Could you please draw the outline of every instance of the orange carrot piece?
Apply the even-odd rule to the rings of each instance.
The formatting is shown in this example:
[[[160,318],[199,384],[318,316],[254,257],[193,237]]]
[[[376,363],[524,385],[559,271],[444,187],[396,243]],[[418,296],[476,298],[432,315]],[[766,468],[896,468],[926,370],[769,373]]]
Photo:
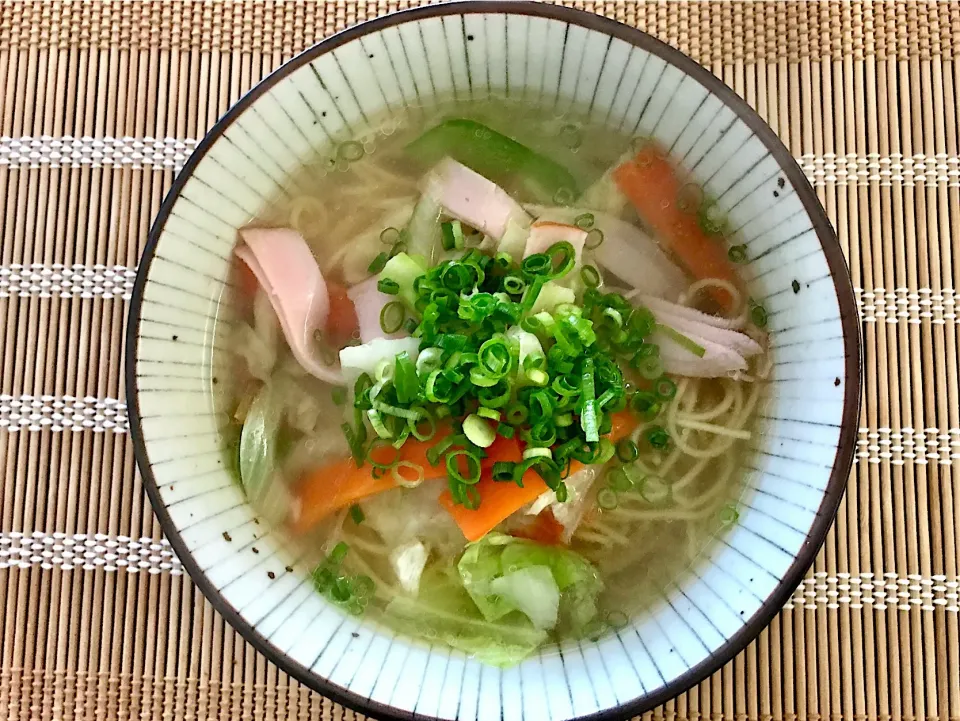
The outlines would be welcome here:
[[[336,347],[346,344],[359,329],[358,321],[354,305],[348,296],[345,287],[328,281],[327,286],[330,305],[326,328],[331,344]]]
[[[634,157],[614,169],[612,176],[620,191],[631,201],[641,218],[651,226],[696,279],[719,278],[739,286],[740,282],[723,246],[701,228],[696,216],[680,208],[679,201],[682,185],[670,160],[664,151],[654,143],[648,143]],[[710,294],[723,308],[729,310],[733,300],[729,292],[721,288],[711,288]]]
[[[518,441],[499,437],[487,450],[488,456],[481,465],[484,474],[476,486],[482,500],[478,508],[470,509],[455,503],[448,488],[440,494],[439,502],[454,518],[467,540],[472,541],[478,540],[509,516],[544,493],[548,488],[538,473],[531,469],[523,475],[523,488],[514,483],[494,481],[487,467],[498,461],[508,461],[519,462],[522,458],[522,450]],[[626,410],[611,415],[612,427],[608,437],[613,443],[630,433],[636,425],[636,418]],[[570,465],[570,474],[576,473],[584,468],[583,463],[573,460]]]
[[[562,545],[563,541],[564,526],[557,521],[551,510],[547,508],[537,515],[530,524],[519,529],[511,531],[512,536],[528,539],[544,545]]]
[[[392,473],[388,472],[378,478],[373,477],[373,466],[366,462],[358,468],[352,457],[315,469],[302,479],[295,492],[295,511],[290,527],[294,533],[301,534],[309,530],[326,517],[340,509],[371,496],[397,487]],[[409,462],[423,467],[427,479],[441,477],[445,472],[445,466],[431,466],[425,453],[449,433],[449,428],[440,428],[430,441],[419,441],[409,437],[400,450],[396,460]],[[384,462],[391,460],[393,451],[384,447]]]

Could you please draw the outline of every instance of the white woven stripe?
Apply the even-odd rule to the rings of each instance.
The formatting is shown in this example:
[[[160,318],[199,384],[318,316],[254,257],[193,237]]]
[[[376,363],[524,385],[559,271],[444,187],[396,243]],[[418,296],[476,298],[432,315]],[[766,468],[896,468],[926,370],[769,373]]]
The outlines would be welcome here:
[[[936,292],[929,288],[922,288],[915,290],[901,287],[891,290],[876,288],[869,290],[859,288],[855,289],[858,306],[863,322],[871,323],[882,322],[893,324],[904,322],[911,324],[919,324],[925,320],[940,325],[957,322],[956,301],[956,291],[949,287]]]
[[[182,566],[167,541],[100,534],[28,533],[0,533],[0,569],[15,567],[23,569],[31,567],[115,571],[182,574]],[[938,608],[957,613],[960,578],[940,575],[929,576],[863,572],[859,574],[839,573],[835,575],[819,573],[803,580],[784,607],[788,609],[813,609],[823,604],[830,608],[848,605],[852,608],[864,608],[932,611]]]
[[[87,265],[77,264],[69,266],[58,264],[46,265],[37,263],[28,265],[14,264],[0,267],[0,298],[17,297],[42,297],[123,299],[128,301],[131,296],[137,269],[123,266]]]
[[[872,463],[889,462],[895,465],[901,465],[910,462],[920,465],[935,463],[942,465],[950,465],[960,457],[960,428],[953,428],[942,432],[935,428],[918,429],[904,428],[897,430],[889,428],[859,428],[856,459]]]
[[[114,167],[147,168],[155,170],[180,170],[199,141],[193,138],[77,137],[28,136],[18,137],[2,136],[0,140],[0,164],[13,168],[66,167]],[[865,185],[871,182],[879,182],[881,186],[899,184],[906,187],[946,185],[950,187],[960,187],[960,158],[945,154],[904,156],[900,154],[881,156],[875,153],[838,155],[828,152],[822,155],[806,154],[796,159],[803,171],[814,186],[839,185]]]
[[[938,575],[927,577],[912,574],[904,576],[893,573],[871,573],[849,574],[839,573],[834,576],[819,573],[810,578],[804,579],[785,605],[784,609],[800,609],[811,610],[823,605],[832,610],[848,604],[852,609],[872,608],[876,610],[899,610],[906,611],[916,608],[926,611],[940,609],[954,613],[960,611],[958,603],[958,589],[960,585],[960,578]]]
[[[0,266],[0,298],[15,297],[38,297],[130,299],[137,269],[123,266],[42,264],[41,263]],[[862,321],[868,323],[884,322],[888,324],[920,324],[925,320],[938,325],[957,324],[957,295],[954,289],[948,287],[936,292],[930,288],[911,289],[902,287],[891,290],[880,288],[868,289],[856,288],[855,293]]]
[[[126,404],[114,398],[40,396],[24,395],[18,396],[0,395],[0,429],[16,432],[21,430],[38,431],[46,428],[56,432],[90,430],[97,432],[125,433],[129,430]],[[936,428],[917,429],[859,428],[856,462],[880,463],[886,460],[897,466],[910,462],[921,465],[933,463],[950,465],[960,458],[960,428],[952,428],[942,431]]]
[[[0,140],[0,166],[6,165],[12,168],[67,167],[115,167],[148,168],[155,170],[179,170],[198,143],[196,139],[160,138],[110,137],[96,138],[88,136],[76,137],[28,136],[16,137],[2,136]]]
[[[0,394],[0,428],[13,432],[21,430],[39,431],[47,428],[56,432],[68,430],[77,431],[91,430],[97,432],[127,433],[128,429],[126,404],[116,399],[88,397],[78,398],[71,396],[29,395],[13,396]]]
[[[149,538],[135,539],[123,536],[110,536],[103,534],[73,534],[36,532],[29,534],[12,532],[0,534],[0,569],[13,567],[26,568],[37,566],[47,569],[58,567],[68,571],[73,569],[139,572],[182,574],[182,566],[166,540],[157,541]]]

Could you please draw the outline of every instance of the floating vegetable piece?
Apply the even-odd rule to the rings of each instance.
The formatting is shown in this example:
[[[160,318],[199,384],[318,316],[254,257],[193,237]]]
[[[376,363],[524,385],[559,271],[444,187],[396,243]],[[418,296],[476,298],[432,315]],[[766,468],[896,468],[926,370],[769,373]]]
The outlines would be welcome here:
[[[272,387],[268,384],[263,386],[251,405],[244,422],[239,443],[239,470],[241,483],[249,498],[256,499],[261,496],[272,472],[275,467],[280,416],[272,398]]]
[[[497,185],[465,166],[450,158],[444,158],[428,175],[424,183],[424,193],[432,198],[452,216],[488,235],[498,241],[503,237],[511,221],[526,228],[530,223],[530,218],[519,204]]]
[[[567,169],[512,139],[480,123],[466,119],[450,119],[429,130],[407,146],[407,152],[421,162],[435,163],[445,156],[449,156],[495,182],[506,185],[511,179],[521,179],[531,182],[538,191],[537,195],[544,198],[554,198],[559,194],[575,198],[579,193],[576,181]]]
[[[304,369],[321,380],[335,384],[343,384],[343,378],[338,368],[325,364],[319,354],[317,336],[323,334],[330,310],[328,290],[322,274],[304,239],[293,230],[281,228],[248,228],[240,232],[242,243],[237,246],[235,253],[249,267],[270,299],[291,350]]]
[[[681,202],[681,190],[683,186],[671,161],[663,150],[654,143],[646,143],[634,158],[618,166],[613,172],[613,178],[620,189],[630,200],[640,216],[660,237],[666,245],[697,279],[718,278],[740,286],[735,269],[727,257],[726,246],[721,237],[714,237],[702,227],[697,214],[687,211]],[[732,295],[723,287],[713,287],[710,291],[713,299],[725,309],[729,309],[733,303]]]

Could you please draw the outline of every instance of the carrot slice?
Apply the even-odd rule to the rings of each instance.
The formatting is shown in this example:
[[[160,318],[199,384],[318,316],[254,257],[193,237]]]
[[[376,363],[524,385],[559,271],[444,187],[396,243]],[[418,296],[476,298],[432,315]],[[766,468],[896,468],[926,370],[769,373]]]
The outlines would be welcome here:
[[[348,342],[354,334],[359,331],[359,323],[354,305],[347,294],[346,288],[336,283],[328,282],[327,286],[330,303],[328,316],[326,324],[326,328],[331,344],[337,348]]]
[[[551,510],[547,508],[537,515],[530,525],[511,531],[512,536],[528,539],[544,545],[561,545],[564,531],[564,526],[557,521]]]
[[[295,490],[295,511],[290,525],[293,532],[301,534],[306,532],[329,515],[344,507],[368,497],[397,487],[392,473],[388,472],[376,479],[373,474],[374,468],[368,462],[358,467],[351,457],[316,469],[305,476]],[[430,441],[418,441],[409,437],[397,454],[397,459],[421,466],[424,470],[426,478],[440,478],[445,472],[443,465],[431,466],[427,457],[427,451],[449,433],[449,428],[442,428]],[[389,448],[383,448],[384,463],[394,456]]]
[[[719,278],[739,286],[740,282],[723,246],[702,229],[695,215],[684,210],[679,205],[682,185],[666,153],[656,143],[648,143],[634,157],[614,169],[612,176],[620,191],[631,201],[638,213],[664,241],[677,257],[697,279]],[[722,288],[710,288],[711,295],[725,310],[729,310],[733,301],[731,294]]]
[[[500,437],[487,449],[488,456],[480,466],[484,472],[477,486],[481,501],[478,508],[470,509],[455,503],[449,489],[442,491],[438,501],[451,514],[469,542],[478,540],[509,516],[544,493],[548,488],[538,473],[532,469],[527,471],[522,478],[523,488],[514,483],[494,481],[489,471],[495,461],[508,461],[517,462],[522,459],[522,450],[517,440]],[[609,439],[614,442],[628,435],[636,425],[636,419],[630,412],[622,411],[611,416],[612,426]],[[575,473],[584,468],[583,464],[575,460],[570,463],[570,474]]]

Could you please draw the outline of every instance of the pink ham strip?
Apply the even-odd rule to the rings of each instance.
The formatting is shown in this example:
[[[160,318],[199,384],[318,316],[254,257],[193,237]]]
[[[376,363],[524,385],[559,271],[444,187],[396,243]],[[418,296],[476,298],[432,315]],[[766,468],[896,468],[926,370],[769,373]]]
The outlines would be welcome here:
[[[383,307],[395,298],[379,291],[377,285],[379,276],[373,276],[349,289],[346,294],[354,304],[357,317],[361,342],[365,344],[375,339],[394,339],[404,337],[404,334],[399,332],[391,334],[384,333],[380,323],[380,317]]]
[[[324,330],[329,312],[329,298],[326,283],[312,254],[302,236],[293,230],[282,228],[249,228],[240,231],[241,242],[234,252],[250,269],[267,295],[280,323],[281,328],[294,356],[305,370],[320,379],[333,384],[343,384],[343,379],[339,369],[325,365],[315,354],[315,332]]]
[[[544,252],[557,242],[567,241],[574,247],[576,263],[580,265],[584,246],[587,236],[587,232],[575,226],[547,220],[537,220],[531,227],[524,254],[525,258],[531,255]]]
[[[524,227],[528,226],[531,219],[519,204],[498,186],[474,171],[450,158],[445,158],[428,174],[424,184],[424,193],[430,197],[452,216],[477,229],[499,242],[506,231],[509,221],[513,221]]]

